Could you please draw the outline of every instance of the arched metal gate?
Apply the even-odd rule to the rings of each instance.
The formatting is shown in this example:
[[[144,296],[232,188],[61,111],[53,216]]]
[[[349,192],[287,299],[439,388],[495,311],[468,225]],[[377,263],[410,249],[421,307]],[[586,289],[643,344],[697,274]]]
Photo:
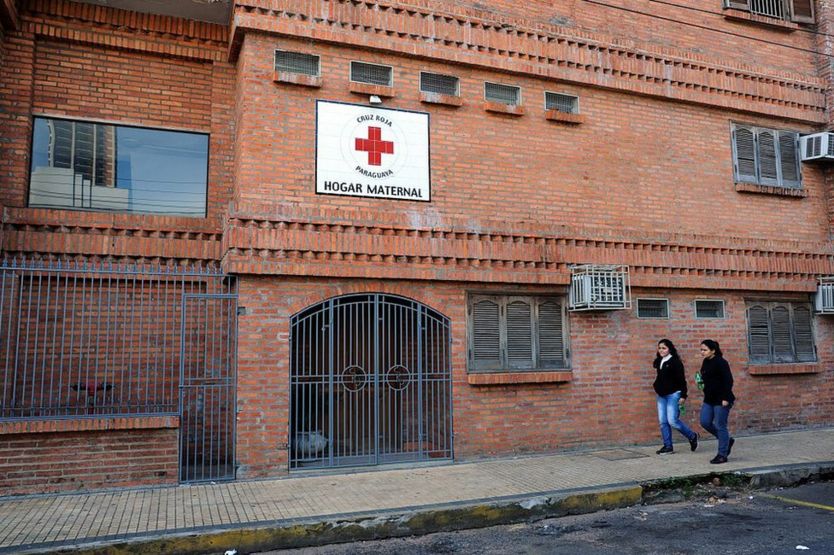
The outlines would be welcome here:
[[[450,341],[449,322],[445,316],[413,300],[385,294],[359,294],[334,298],[292,316],[291,332],[290,469],[353,466],[452,458],[452,415]]]

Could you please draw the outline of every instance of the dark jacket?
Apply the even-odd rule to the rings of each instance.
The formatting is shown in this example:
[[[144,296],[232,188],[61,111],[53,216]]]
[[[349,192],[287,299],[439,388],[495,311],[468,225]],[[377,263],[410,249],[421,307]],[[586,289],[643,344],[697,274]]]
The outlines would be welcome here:
[[[700,371],[704,386],[704,403],[711,405],[721,405],[723,401],[728,401],[731,405],[735,401],[735,397],[732,391],[733,385],[733,378],[728,362],[722,357],[717,355],[710,359],[704,359]]]
[[[661,360],[658,356],[652,364],[657,371],[657,375],[653,385],[655,392],[659,395],[664,396],[669,395],[677,391],[681,391],[681,398],[687,398],[687,387],[684,366],[681,360],[677,357],[673,357],[661,365]]]

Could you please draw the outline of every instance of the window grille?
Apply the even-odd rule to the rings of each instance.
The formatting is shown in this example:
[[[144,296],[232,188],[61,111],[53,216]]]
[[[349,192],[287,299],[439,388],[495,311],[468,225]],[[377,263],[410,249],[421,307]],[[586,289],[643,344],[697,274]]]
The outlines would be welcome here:
[[[735,124],[732,129],[734,168],[734,177],[736,181],[788,188],[801,188],[800,158],[799,153],[799,133]]]
[[[751,363],[777,363],[814,362],[816,358],[811,307],[805,303],[775,302],[750,302],[747,311],[749,357]]]
[[[786,15],[785,6],[783,0],[750,0],[750,11],[756,14],[784,19]]]
[[[564,299],[556,297],[539,297],[494,295],[486,296],[479,295],[470,297],[469,308],[469,371],[487,371],[562,369],[568,367],[567,336]]]
[[[495,102],[507,105],[516,106],[521,105],[521,87],[485,82],[485,100],[491,102]]]
[[[720,300],[695,300],[695,306],[696,318],[703,319],[719,319],[724,318],[724,301]]]
[[[597,265],[590,264],[571,267],[571,281],[569,310],[573,311],[627,309],[631,307],[630,284],[628,266],[620,265]]]
[[[180,372],[213,367],[212,373],[233,364],[235,339],[235,304],[230,304],[221,311],[193,310],[196,298],[237,298],[235,281],[216,269],[65,261],[5,260],[0,261],[0,380],[0,419],[77,417],[164,414],[179,413]]]
[[[818,313],[825,314],[834,314],[834,276],[827,276],[819,278],[819,281],[816,296],[816,309]]]
[[[579,100],[577,96],[569,95],[561,93],[545,92],[545,110],[554,110],[565,113],[575,114],[579,114]]]
[[[459,78],[454,76],[425,72],[420,72],[420,88],[421,92],[449,95],[452,96],[459,96]]]
[[[391,66],[387,66],[367,63],[363,62],[351,62],[350,81],[383,86],[393,86],[393,70]]]
[[[758,15],[792,21],[800,23],[814,23],[814,0],[724,0],[724,7],[742,10]]]
[[[316,77],[320,75],[320,56],[304,53],[279,50],[275,51],[275,71],[315,76]]]
[[[637,316],[640,318],[660,318],[662,319],[669,318],[669,303],[668,299],[637,299]]]

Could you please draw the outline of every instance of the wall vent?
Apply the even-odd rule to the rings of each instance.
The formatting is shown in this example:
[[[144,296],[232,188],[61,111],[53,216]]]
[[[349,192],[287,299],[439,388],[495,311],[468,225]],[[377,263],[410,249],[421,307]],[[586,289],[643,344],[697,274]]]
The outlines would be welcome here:
[[[425,72],[420,72],[420,91],[425,93],[440,94],[452,96],[459,96],[459,78],[454,76]]]
[[[521,106],[521,91],[520,87],[486,82],[484,91],[485,101],[492,102],[513,106]]]
[[[362,62],[351,62],[350,75],[350,80],[354,82],[390,87],[393,86],[393,68],[390,66],[379,65]]]
[[[579,114],[579,100],[577,96],[560,93],[550,92],[545,92],[545,110],[555,110],[559,112],[574,114]]]
[[[320,56],[304,53],[279,50],[275,51],[275,71],[282,72],[307,75],[317,77],[320,75]]]

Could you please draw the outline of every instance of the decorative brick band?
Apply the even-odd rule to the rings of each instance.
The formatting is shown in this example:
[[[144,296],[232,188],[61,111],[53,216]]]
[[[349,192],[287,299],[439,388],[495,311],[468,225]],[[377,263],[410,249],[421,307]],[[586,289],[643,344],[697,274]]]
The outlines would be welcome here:
[[[221,25],[167,16],[161,16],[61,0],[35,0],[27,6],[27,11],[22,14],[23,25],[22,30],[32,34],[80,42],[201,60],[223,61],[227,59],[227,46],[228,29]]]
[[[450,62],[470,64],[664,97],[696,102],[820,123],[825,121],[825,81],[806,75],[763,75],[760,68],[720,65],[681,51],[673,55],[646,47],[639,49],[620,46],[612,37],[503,18],[499,21],[490,21],[450,11],[447,5],[439,13],[434,7],[402,6],[378,0],[356,2],[345,0],[275,0],[263,5],[254,0],[236,4],[231,55],[236,56],[246,29],[287,35],[430,57],[441,57]]]
[[[129,262],[145,259],[155,262],[174,260],[179,262],[216,261],[221,257],[222,234],[204,221],[196,222],[189,218],[145,215],[116,214],[30,209],[7,208],[4,213],[5,220],[1,246],[7,255],[60,255],[105,258]]]
[[[817,276],[834,272],[834,254],[825,245],[819,244],[796,250],[786,249],[751,248],[749,240],[744,247],[702,246],[711,242],[672,243],[644,238],[640,240],[612,240],[539,232],[526,234],[459,231],[452,228],[438,229],[369,225],[365,226],[290,220],[246,219],[238,217],[229,221],[224,239],[224,268],[231,273],[244,273],[372,277],[561,284],[569,283],[569,265],[582,263],[627,264],[632,268],[634,284],[639,286],[706,287],[745,289],[813,291]]]

